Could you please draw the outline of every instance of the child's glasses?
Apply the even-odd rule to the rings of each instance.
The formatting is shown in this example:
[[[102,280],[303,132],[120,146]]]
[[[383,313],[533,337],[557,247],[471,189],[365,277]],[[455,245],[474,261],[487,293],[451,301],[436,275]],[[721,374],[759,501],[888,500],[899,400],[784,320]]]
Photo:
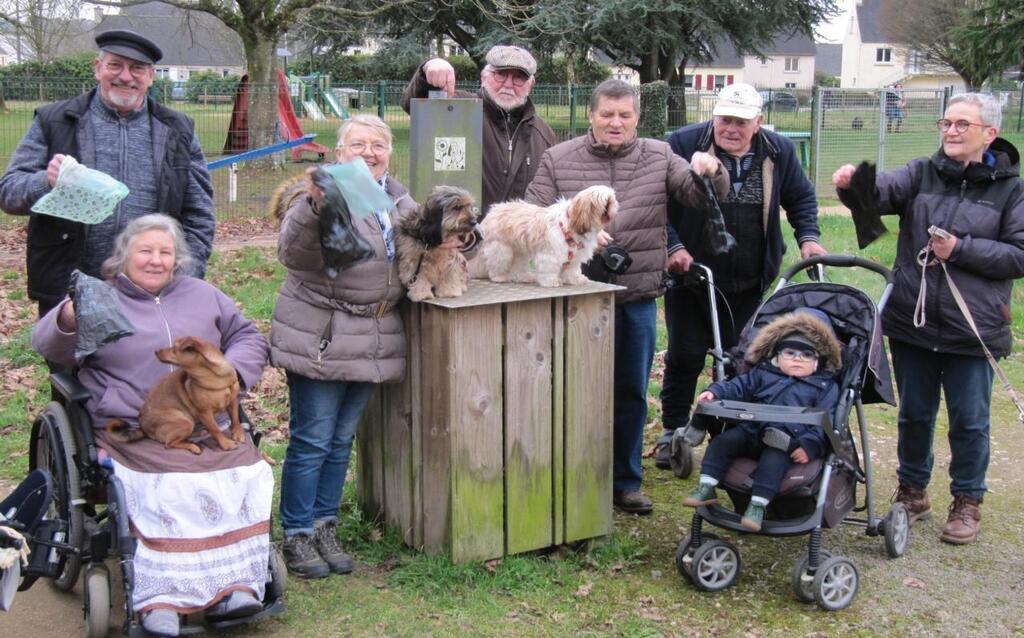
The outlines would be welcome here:
[[[784,348],[779,353],[782,358],[797,361],[812,361],[817,359],[818,357],[817,353],[811,350],[800,350],[788,348]]]

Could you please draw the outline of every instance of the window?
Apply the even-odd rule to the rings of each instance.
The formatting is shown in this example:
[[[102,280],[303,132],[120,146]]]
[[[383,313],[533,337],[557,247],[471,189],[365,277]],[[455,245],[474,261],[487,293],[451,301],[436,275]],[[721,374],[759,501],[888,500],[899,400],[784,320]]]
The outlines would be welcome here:
[[[796,83],[794,82],[788,82],[786,83],[785,84],[785,88],[794,89],[796,88]]]
[[[683,86],[686,87],[693,88],[694,84],[694,79],[692,75],[684,74],[683,81]]]
[[[785,72],[795,72],[799,70],[798,67],[799,58],[793,57],[785,57]]]
[[[165,67],[163,68],[156,68],[155,72],[157,78],[168,79],[170,78],[170,69]]]
[[[892,63],[892,48],[876,48],[876,63]]]
[[[714,75],[714,88],[716,91],[721,89],[726,86],[726,75]]]

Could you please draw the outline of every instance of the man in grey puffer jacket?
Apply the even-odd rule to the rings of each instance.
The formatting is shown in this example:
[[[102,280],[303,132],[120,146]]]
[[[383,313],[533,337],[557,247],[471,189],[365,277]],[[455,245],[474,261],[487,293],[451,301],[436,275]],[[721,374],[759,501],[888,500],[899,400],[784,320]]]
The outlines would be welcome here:
[[[977,537],[989,455],[989,425],[993,372],[981,342],[996,358],[1008,355],[1012,344],[1010,302],[1013,280],[1024,276],[1024,187],[1019,176],[1019,154],[1012,145],[997,136],[1001,120],[1001,105],[991,95],[971,93],[954,96],[938,124],[943,146],[930,158],[915,159],[905,167],[876,176],[880,213],[900,215],[900,227],[894,271],[895,285],[883,316],[883,330],[889,338],[899,396],[898,436],[899,486],[895,499],[906,506],[911,522],[930,516],[931,507],[925,489],[930,481],[933,462],[932,443],[941,390],[945,397],[949,419],[950,473],[953,501],[940,539],[953,544],[973,543]],[[841,200],[852,206],[850,186],[855,167],[846,164],[832,176]],[[943,271],[956,285],[978,329],[980,342],[959,308]],[[922,273],[919,256],[927,265]],[[929,232],[933,226],[945,232]]]
[[[40,317],[63,298],[67,291],[70,271],[75,267],[97,278],[115,238],[131,220],[152,213],[165,213],[180,222],[196,265],[196,277],[203,277],[215,230],[211,180],[192,120],[147,98],[146,93],[155,78],[154,64],[163,56],[159,47],[147,38],[126,29],[102,32],[94,38],[101,52],[93,64],[98,86],[92,92],[39,108],[29,130],[18,146],[5,173],[0,179],[0,208],[12,215],[30,215],[27,247],[28,295],[39,304]],[[114,177],[129,187],[129,194],[106,220],[90,226],[51,216],[30,213],[34,203],[53,188],[65,156],[72,156],[80,163]]]
[[[595,89],[590,102],[590,131],[585,135],[552,147],[546,152],[525,196],[528,202],[547,207],[560,198],[569,198],[592,185],[606,185],[615,189],[620,211],[598,241],[603,246],[613,242],[631,255],[633,262],[627,273],[611,276],[609,282],[627,287],[616,294],[614,382],[614,504],[619,510],[640,514],[650,514],[653,504],[640,490],[642,479],[641,457],[647,409],[647,388],[656,340],[656,298],[663,293],[663,277],[667,262],[667,205],[671,197],[693,208],[702,209],[706,204],[704,190],[698,176],[711,175],[718,196],[723,198],[729,187],[729,178],[717,159],[706,153],[695,153],[690,163],[675,154],[665,142],[636,138],[640,100],[632,86],[620,80],[606,80]]]

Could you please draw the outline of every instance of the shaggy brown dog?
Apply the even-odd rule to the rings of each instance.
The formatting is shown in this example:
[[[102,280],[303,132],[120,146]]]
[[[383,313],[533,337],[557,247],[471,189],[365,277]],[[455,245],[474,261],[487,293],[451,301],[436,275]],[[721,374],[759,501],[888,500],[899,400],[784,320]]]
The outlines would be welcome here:
[[[446,298],[461,296],[468,284],[466,260],[460,249],[474,235],[477,222],[477,210],[472,195],[463,189],[450,186],[437,186],[416,214],[409,216],[400,223],[396,237],[396,248],[399,261],[399,279],[408,289],[408,297],[415,302],[435,297]]]
[[[246,439],[240,422],[238,396],[240,387],[236,370],[215,345],[199,338],[186,336],[175,339],[173,347],[156,350],[156,357],[163,362],[180,367],[159,380],[150,392],[140,412],[140,428],[136,430],[124,430],[125,423],[117,418],[106,425],[107,431],[124,441],[135,441],[145,436],[165,444],[167,448],[186,449],[195,454],[201,454],[201,448],[187,439],[193,435],[196,423],[201,423],[222,449],[231,450]],[[231,421],[231,440],[220,430],[215,419],[215,414],[227,410]]]
[[[562,284],[577,285],[590,281],[581,273],[581,266],[591,259],[596,247],[598,233],[613,220],[618,211],[618,203],[613,189],[606,186],[591,186],[568,200],[563,198],[546,209],[520,200],[493,205],[480,225],[484,240],[480,258],[486,268],[487,276],[494,282],[536,282],[541,286],[556,287]],[[478,270],[474,264],[474,276]]]

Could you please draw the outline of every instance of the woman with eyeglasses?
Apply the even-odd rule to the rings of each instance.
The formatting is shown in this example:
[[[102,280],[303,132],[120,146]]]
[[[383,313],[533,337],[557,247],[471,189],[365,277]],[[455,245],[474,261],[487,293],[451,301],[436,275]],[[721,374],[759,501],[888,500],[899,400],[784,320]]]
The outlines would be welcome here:
[[[900,401],[898,428],[899,487],[894,498],[906,506],[912,523],[931,515],[930,499],[926,491],[934,463],[932,443],[941,393],[945,395],[949,424],[951,506],[940,539],[957,545],[976,541],[989,457],[990,404],[995,360],[1006,356],[1012,348],[1010,297],[1014,279],[1024,276],[1024,190],[1019,174],[1019,153],[1013,145],[998,136],[1002,113],[1000,103],[989,94],[967,93],[953,97],[938,124],[942,147],[930,158],[920,158],[899,169],[876,175],[878,212],[900,216],[897,252],[894,267],[895,287],[883,314],[883,330],[889,338]],[[832,178],[843,203],[853,204],[849,188],[855,167],[848,165],[837,170]],[[956,285],[968,312],[962,312],[949,282]]]
[[[394,229],[397,221],[417,208],[406,189],[388,174],[393,139],[389,127],[377,116],[357,115],[345,121],[339,129],[335,158],[342,163],[362,157],[375,179],[397,205],[392,211],[381,210],[365,218],[353,218],[353,226],[373,248],[373,256],[329,278],[322,260],[318,217],[323,195],[305,176],[292,180],[276,190],[270,211],[281,223],[277,255],[288,272],[275,306],[271,328],[271,362],[286,371],[290,405],[290,438],[282,471],[281,521],[284,532],[284,556],[289,571],[303,578],[322,578],[331,573],[350,573],[353,559],[340,548],[336,534],[337,516],[357,425],[377,383],[396,383],[404,377],[406,349],[403,325],[396,307],[403,294],[395,259]]]

